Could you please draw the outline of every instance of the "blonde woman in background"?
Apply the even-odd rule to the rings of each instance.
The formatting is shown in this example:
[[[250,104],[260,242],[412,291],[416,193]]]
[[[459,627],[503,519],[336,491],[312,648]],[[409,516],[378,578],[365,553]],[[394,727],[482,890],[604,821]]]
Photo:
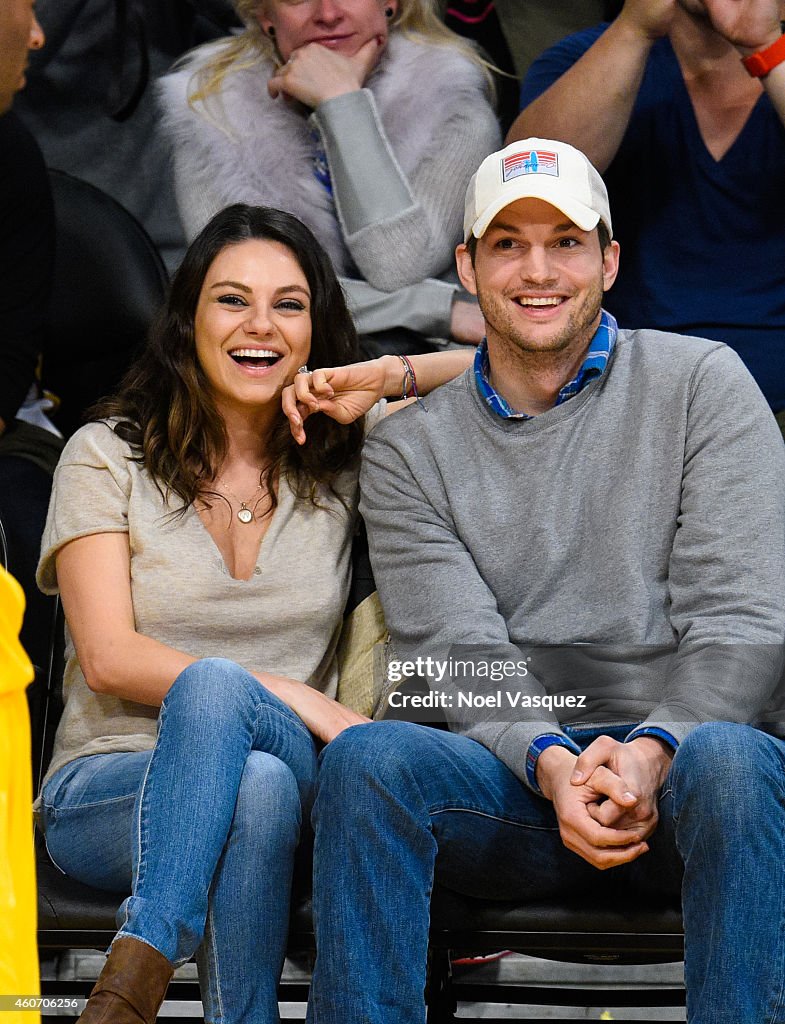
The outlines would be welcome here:
[[[224,204],[240,201],[274,206],[291,212],[308,225],[330,255],[342,282],[367,352],[422,350],[425,337],[476,343],[482,338],[482,321],[477,307],[452,278],[453,249],[460,240],[463,198],[468,181],[481,158],[497,147],[500,132],[491,103],[492,87],[485,67],[473,49],[441,23],[429,0],[236,0],[235,6],[246,27],[243,34],[196,48],[159,86],[165,127],[171,138],[178,207],[189,241]]]

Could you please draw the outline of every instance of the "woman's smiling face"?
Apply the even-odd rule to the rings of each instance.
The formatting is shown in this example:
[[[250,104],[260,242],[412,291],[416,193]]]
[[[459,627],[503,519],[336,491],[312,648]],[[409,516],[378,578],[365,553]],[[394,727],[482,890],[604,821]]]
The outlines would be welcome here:
[[[307,363],[311,344],[311,293],[305,274],[291,250],[280,242],[253,239],[226,246],[212,262],[203,282],[195,313],[194,330],[196,354],[218,409],[223,412],[278,403],[283,387],[290,383],[299,366]]]

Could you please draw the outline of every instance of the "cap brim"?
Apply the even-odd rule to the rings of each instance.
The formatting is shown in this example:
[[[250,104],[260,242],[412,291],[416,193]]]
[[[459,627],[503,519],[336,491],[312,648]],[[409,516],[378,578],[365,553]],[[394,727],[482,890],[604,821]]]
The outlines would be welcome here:
[[[579,201],[560,195],[559,180],[541,175],[522,175],[519,179],[509,185],[503,195],[485,209],[472,226],[471,233],[478,238],[482,237],[492,221],[500,211],[520,199],[529,198],[540,199],[557,208],[582,230],[589,231],[596,227],[600,220],[600,214]]]

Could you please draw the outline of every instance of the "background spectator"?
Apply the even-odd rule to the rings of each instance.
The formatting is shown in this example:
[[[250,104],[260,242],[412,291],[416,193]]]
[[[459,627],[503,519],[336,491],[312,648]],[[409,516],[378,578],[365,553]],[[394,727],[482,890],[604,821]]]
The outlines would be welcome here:
[[[215,211],[231,201],[244,201],[282,208],[305,220],[328,251],[342,279],[367,350],[416,351],[430,337],[478,343],[483,325],[475,303],[454,301],[459,294],[452,266],[453,248],[460,238],[463,195],[474,165],[496,145],[500,131],[489,99],[487,75],[474,51],[441,23],[428,0],[367,0],[351,5],[314,3],[299,7],[273,0],[238,0],[236,7],[247,29],[242,35],[197,49],[179,69],[160,83],[165,128],[172,144],[177,200],[187,237],[192,238]]]
[[[0,134],[0,360],[0,433],[5,433],[32,380],[35,364],[35,346],[41,337],[36,331],[36,302],[31,302],[22,270],[32,275],[35,288],[46,290],[46,274],[41,272],[49,250],[47,224],[52,219],[36,190],[36,162],[40,159],[9,113],[15,92],[24,85],[28,50],[42,46],[45,38],[34,14],[32,0],[4,0],[0,7]],[[18,641],[24,600],[19,585],[0,567],[0,863],[3,868],[3,884],[0,888],[0,992],[33,995],[38,992],[38,966],[35,942],[35,880],[31,821],[30,730],[24,687],[32,680],[32,665]],[[9,1010],[8,1024],[18,1024],[27,1019],[34,1024],[41,1018],[38,1012]],[[9,195],[19,173],[30,167],[34,175],[26,190]],[[0,457],[0,501],[13,485],[4,474],[4,459]],[[32,319],[31,335],[22,330],[26,315]],[[29,235],[22,227],[29,220]]]
[[[17,111],[39,141],[48,165],[81,177],[112,195],[142,223],[158,247],[170,271],[179,263],[185,246],[173,196],[167,149],[159,137],[152,83],[181,54],[198,43],[225,33],[236,22],[229,0],[37,0],[37,12],[49,38],[46,51],[35,57],[30,66],[29,85]]]
[[[764,49],[780,39],[782,6],[777,0],[750,0],[746,5],[720,0],[628,0],[616,21],[568,37],[541,57],[531,68],[522,88],[522,112],[509,134],[510,141],[543,133],[569,142],[583,150],[604,174],[620,227],[618,235],[624,256],[619,276],[606,302],[623,326],[654,327],[726,341],[739,352],[776,413],[785,409],[785,195],[780,185],[785,178],[785,64],[779,63],[762,78],[750,77],[739,57]]]
[[[61,448],[60,436],[45,416],[47,403],[41,397],[35,373],[41,353],[52,337],[47,319],[54,252],[54,221],[48,177],[37,143],[10,109],[16,91],[24,85],[28,50],[42,47],[45,39],[28,0],[7,0],[0,10],[0,257],[0,516],[9,546],[9,568],[25,588],[27,604],[22,640],[33,661],[42,665],[49,634],[47,604],[33,582],[51,486],[51,475]]]

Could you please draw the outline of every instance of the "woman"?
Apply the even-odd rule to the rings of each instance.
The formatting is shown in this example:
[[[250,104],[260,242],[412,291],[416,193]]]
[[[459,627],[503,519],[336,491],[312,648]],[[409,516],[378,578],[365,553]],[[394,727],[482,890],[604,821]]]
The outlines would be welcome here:
[[[452,271],[454,246],[462,240],[463,196],[470,178],[482,159],[499,146],[499,128],[490,103],[487,73],[474,51],[441,23],[426,0],[236,0],[236,8],[246,27],[240,36],[201,47],[159,84],[165,129],[171,138],[178,206],[187,237],[192,238],[216,209],[233,201],[257,202],[285,209],[304,220],[327,250],[339,272],[366,348],[377,352],[386,343],[397,351],[421,350],[426,336],[476,343],[483,337],[479,308],[446,277]]]
[[[57,471],[38,577],[43,590],[61,593],[68,625],[63,714],[39,810],[51,857],[67,875],[110,890],[134,888],[121,909],[122,925],[81,1021],[153,1022],[174,967],[196,952],[207,1022],[277,1021],[276,988],[287,936],[290,882],[302,823],[308,819],[318,748],[364,717],[336,703],[335,648],[348,586],[350,542],[355,523],[356,461],[364,427],[317,416],[309,418],[307,443],[294,442],[281,408],[281,393],[304,364],[346,364],[356,356],[356,335],[330,262],[307,228],[286,213],[236,204],[216,215],[194,241],[173,281],[168,308],[119,394],[70,440]],[[310,383],[325,401],[356,403],[349,420],[383,394],[401,395],[403,361],[391,356],[342,371],[346,390],[335,392],[318,372],[304,382],[301,420],[313,409]],[[411,364],[425,390],[457,374],[468,364],[461,352],[415,357]]]

